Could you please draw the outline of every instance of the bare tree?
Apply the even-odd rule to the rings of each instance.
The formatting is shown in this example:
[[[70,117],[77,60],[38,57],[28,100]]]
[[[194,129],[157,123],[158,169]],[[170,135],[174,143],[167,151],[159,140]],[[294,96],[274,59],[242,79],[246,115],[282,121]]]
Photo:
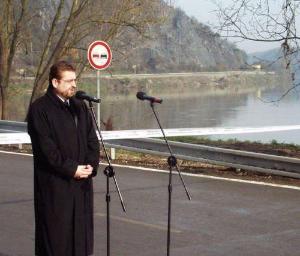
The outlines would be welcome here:
[[[0,3],[0,89],[1,109],[0,107],[1,115],[1,119],[7,119],[7,98],[9,86],[9,82],[11,74],[11,69],[13,62],[17,49],[21,42],[22,36],[26,22],[26,14],[28,7],[28,0],[21,0],[17,1],[9,0],[2,0]]]
[[[49,68],[54,62],[63,56],[67,55],[72,50],[82,56],[86,54],[87,41],[95,40],[97,36],[106,41],[112,43],[120,38],[125,29],[129,28],[141,35],[145,34],[145,31],[149,25],[159,21],[159,16],[157,16],[158,5],[161,1],[138,0],[140,1],[130,0],[105,0],[101,1],[91,0],[73,0],[70,10],[66,10],[65,4],[65,0],[60,0],[57,6],[56,12],[53,18],[41,57],[37,69],[30,103],[37,97],[38,97],[46,85]],[[83,70],[86,66],[87,62],[85,55],[83,58],[77,58],[79,70]]]
[[[300,54],[299,45],[300,36],[297,30],[296,21],[298,17],[300,8],[300,1],[296,0],[231,0],[230,4],[224,6],[221,1],[216,0],[212,1],[217,5],[217,12],[220,22],[217,27],[222,35],[231,38],[238,38],[243,40],[247,40],[259,42],[276,42],[280,43],[282,51],[282,58],[284,58],[287,70],[290,68],[291,64],[298,66],[300,61],[296,62],[295,61]],[[291,70],[291,74],[293,82],[293,86],[289,90],[291,90],[300,84],[299,82],[294,82],[295,75],[293,70]]]
[[[120,42],[125,39],[124,32],[134,33],[140,37],[146,36],[148,27],[152,24],[159,22],[164,13],[158,13],[163,1],[157,0],[57,0],[0,0],[0,81],[1,119],[7,119],[7,111],[8,91],[10,83],[14,59],[17,54],[18,60],[21,51],[27,51],[30,45],[39,50],[33,53],[31,48],[32,61],[31,64],[35,74],[35,78],[30,103],[36,99],[43,91],[47,87],[48,74],[50,66],[56,61],[61,58],[70,58],[78,64],[78,70],[83,71],[87,65],[86,53],[87,47],[90,42],[96,39],[107,41],[115,47],[121,46]],[[32,5],[29,13],[28,9],[29,5]],[[120,51],[123,49],[115,48],[114,50]]]

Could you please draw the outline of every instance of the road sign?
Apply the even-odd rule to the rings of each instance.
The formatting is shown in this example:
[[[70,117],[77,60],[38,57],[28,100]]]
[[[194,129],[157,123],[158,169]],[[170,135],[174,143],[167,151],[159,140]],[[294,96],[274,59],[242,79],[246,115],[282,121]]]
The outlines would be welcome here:
[[[90,64],[94,69],[99,70],[103,70],[107,68],[110,65],[112,57],[112,53],[110,48],[108,44],[106,42],[102,41],[95,41],[89,45],[87,54],[88,60]]]

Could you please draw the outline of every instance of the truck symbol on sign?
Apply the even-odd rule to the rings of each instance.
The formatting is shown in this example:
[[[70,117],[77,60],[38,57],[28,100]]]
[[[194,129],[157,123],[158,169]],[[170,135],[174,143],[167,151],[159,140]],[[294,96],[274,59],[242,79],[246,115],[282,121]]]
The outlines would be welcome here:
[[[100,54],[102,55],[97,54],[93,54],[92,57],[94,58],[98,58],[99,60],[99,58],[103,59],[107,59],[107,54]]]

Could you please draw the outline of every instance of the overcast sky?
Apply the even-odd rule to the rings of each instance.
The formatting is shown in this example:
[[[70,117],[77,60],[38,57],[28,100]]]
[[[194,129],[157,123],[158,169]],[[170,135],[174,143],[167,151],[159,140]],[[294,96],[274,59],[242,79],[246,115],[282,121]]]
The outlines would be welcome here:
[[[212,0],[173,0],[174,7],[179,7],[185,11],[187,15],[195,17],[199,21],[208,25],[211,24],[216,24],[217,17],[213,11],[216,10],[216,6],[214,5]],[[243,40],[245,41],[240,41],[236,43],[238,47],[244,50],[248,53],[256,52],[261,51],[267,50],[279,47],[279,43],[262,43]],[[222,0],[222,4],[227,5],[225,4],[232,1],[230,0]],[[298,18],[299,28],[300,30],[300,23]],[[281,2],[277,0],[272,0],[274,1]],[[233,39],[228,39],[231,41]]]

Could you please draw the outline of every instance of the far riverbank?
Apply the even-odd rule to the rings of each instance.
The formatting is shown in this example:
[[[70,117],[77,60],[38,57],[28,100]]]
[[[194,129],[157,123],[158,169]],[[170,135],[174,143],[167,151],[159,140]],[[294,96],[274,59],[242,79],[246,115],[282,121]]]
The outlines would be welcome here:
[[[145,129],[156,128],[157,126],[149,113],[149,105],[137,100],[135,95],[139,91],[143,91],[150,95],[163,98],[163,104],[157,106],[161,119],[164,120],[164,128],[205,127],[216,127],[221,125],[224,119],[232,116],[233,110],[238,108],[244,104],[250,94],[259,97],[266,91],[270,91],[280,87],[288,86],[288,79],[283,75],[272,72],[258,71],[230,71],[226,72],[208,72],[186,73],[142,74],[115,74],[109,75],[102,72],[100,74],[101,94],[101,118],[103,123],[110,123],[110,129],[118,130],[121,129]],[[14,80],[15,85],[11,88],[10,97],[13,101],[9,102],[9,120],[23,121],[25,118],[30,96],[33,79],[29,78],[19,78]],[[82,90],[92,95],[97,95],[97,89],[96,72],[93,73],[83,74],[78,83],[78,90]],[[17,108],[14,102],[18,102]]]

